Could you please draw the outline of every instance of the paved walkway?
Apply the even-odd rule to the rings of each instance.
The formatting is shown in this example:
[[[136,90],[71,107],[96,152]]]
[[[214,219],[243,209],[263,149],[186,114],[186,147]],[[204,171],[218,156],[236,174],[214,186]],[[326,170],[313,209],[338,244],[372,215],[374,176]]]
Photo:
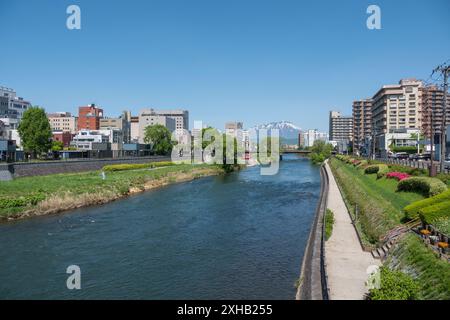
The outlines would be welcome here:
[[[325,253],[327,268],[328,282],[328,286],[330,290],[330,300],[359,300],[363,299],[366,292],[365,282],[367,278],[366,268],[371,265],[380,265],[380,261],[373,258],[370,252],[364,252],[359,242],[355,229],[351,222],[351,219],[329,166],[326,163],[326,168],[329,178],[328,208],[334,212],[334,217],[335,221],[331,237],[325,244]]]

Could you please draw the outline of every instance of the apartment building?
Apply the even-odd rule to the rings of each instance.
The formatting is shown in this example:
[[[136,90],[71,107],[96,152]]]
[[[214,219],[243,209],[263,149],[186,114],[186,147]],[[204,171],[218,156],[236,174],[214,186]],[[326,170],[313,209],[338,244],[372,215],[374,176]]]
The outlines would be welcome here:
[[[340,112],[336,111],[330,111],[329,120],[329,139],[332,141],[344,141],[349,142],[353,140],[353,116],[343,116]]]
[[[389,150],[392,140],[396,140],[395,133],[402,135],[406,132],[418,132],[421,127],[421,121],[419,109],[420,89],[423,86],[421,81],[414,79],[403,79],[396,85],[386,85],[379,89],[372,99],[372,129],[375,136],[375,150],[379,155],[386,156]]]
[[[310,130],[303,131],[299,133],[299,146],[304,147],[311,147],[313,146],[315,141],[322,141],[326,142],[328,141],[328,137],[327,133],[323,132],[320,132],[316,129],[308,129]]]
[[[49,121],[52,132],[53,131],[69,132],[74,135],[77,131],[77,117],[73,116],[70,112],[58,112],[56,113],[51,113],[47,114]]]
[[[91,104],[87,106],[83,106],[79,107],[78,123],[77,126],[78,131],[83,130],[99,130],[100,126],[100,119],[103,118],[103,109],[99,108],[94,104]]]
[[[139,135],[138,139],[139,143],[145,143],[144,141],[145,135],[145,131],[146,127],[153,125],[157,125],[157,124],[165,126],[168,130],[172,132],[176,130],[177,128],[177,118],[170,116],[166,116],[162,115],[158,112],[153,109],[145,109],[140,112],[139,118]],[[178,128],[179,129],[183,130],[183,126]]]
[[[363,99],[354,101],[352,105],[353,127],[353,146],[354,150],[361,152],[367,151],[366,141],[371,137],[372,132],[371,128],[372,124],[372,99]]]
[[[419,88],[420,97],[419,104],[419,110],[421,122],[421,131],[426,137],[430,139],[433,132],[437,135],[441,134],[442,130],[443,122],[443,103],[444,91],[434,85],[432,86],[426,86]],[[446,126],[450,125],[450,94],[447,94],[446,121]]]

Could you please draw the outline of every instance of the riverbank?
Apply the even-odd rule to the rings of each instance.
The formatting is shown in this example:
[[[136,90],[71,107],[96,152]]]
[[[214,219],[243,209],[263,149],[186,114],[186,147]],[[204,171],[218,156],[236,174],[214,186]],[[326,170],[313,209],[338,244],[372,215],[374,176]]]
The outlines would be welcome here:
[[[133,194],[161,187],[169,184],[183,182],[206,176],[224,174],[222,166],[202,164],[198,165],[183,164],[173,166],[149,169],[107,172],[104,180],[100,171],[94,171],[83,173],[59,174],[44,176],[26,177],[0,183],[0,221],[14,220],[29,217],[51,214],[83,207],[107,203]]]
[[[449,299],[450,285],[450,264],[446,261],[442,260],[436,252],[428,247],[420,236],[408,229],[421,222],[413,219],[405,214],[405,207],[431,196],[418,189],[406,192],[399,188],[400,182],[390,177],[402,174],[411,169],[399,166],[388,166],[384,164],[375,164],[362,160],[342,156],[330,159],[329,163],[334,177],[341,193],[345,210],[349,210],[350,216],[359,237],[353,243],[360,242],[365,251],[378,247],[377,252],[382,254],[374,255],[382,260],[375,260],[391,272],[401,272],[404,277],[398,279],[398,283],[381,280],[382,286],[375,299],[398,299],[399,288],[404,289],[405,296],[411,295],[418,299]],[[347,290],[356,276],[352,275],[347,281],[340,284],[341,290]],[[347,257],[348,268],[358,264],[354,257]],[[421,172],[408,172],[407,176],[419,176]],[[440,186],[441,182],[433,184],[434,180],[429,183],[431,191],[431,186]],[[336,245],[348,247],[343,241],[338,241]],[[414,286],[407,287],[406,283],[414,283]],[[381,172],[372,172],[375,167]],[[329,267],[334,263],[328,259]],[[336,234],[334,229],[331,241]],[[336,272],[336,276],[340,276],[341,272]],[[401,279],[410,279],[403,283]],[[344,258],[340,253],[339,257]]]

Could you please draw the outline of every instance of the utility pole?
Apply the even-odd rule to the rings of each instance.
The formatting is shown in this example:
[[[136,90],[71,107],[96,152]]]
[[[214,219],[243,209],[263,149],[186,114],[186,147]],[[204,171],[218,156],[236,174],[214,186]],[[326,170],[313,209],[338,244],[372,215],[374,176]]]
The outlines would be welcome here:
[[[446,147],[446,130],[447,102],[448,80],[448,74],[450,71],[450,66],[443,64],[434,69],[432,73],[439,72],[443,74],[444,82],[443,95],[444,93],[443,100],[443,116],[442,121],[440,143],[441,147],[440,162],[440,172],[443,173],[445,169]]]

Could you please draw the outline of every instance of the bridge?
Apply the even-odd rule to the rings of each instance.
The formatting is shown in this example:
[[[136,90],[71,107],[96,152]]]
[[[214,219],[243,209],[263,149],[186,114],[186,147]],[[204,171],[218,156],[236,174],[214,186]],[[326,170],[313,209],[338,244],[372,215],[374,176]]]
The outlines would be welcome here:
[[[304,150],[288,149],[284,149],[280,152],[287,154],[291,153],[302,154],[306,155],[311,153],[312,152],[308,150]]]

